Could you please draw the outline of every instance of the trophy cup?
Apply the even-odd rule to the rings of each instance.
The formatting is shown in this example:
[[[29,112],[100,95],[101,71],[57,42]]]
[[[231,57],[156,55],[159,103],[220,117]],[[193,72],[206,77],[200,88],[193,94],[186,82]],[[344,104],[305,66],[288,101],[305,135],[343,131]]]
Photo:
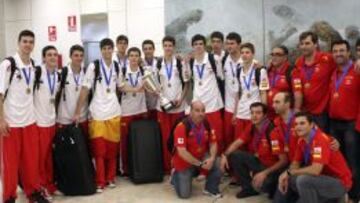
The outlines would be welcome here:
[[[154,75],[150,72],[152,71],[145,70],[144,77],[143,75],[143,80],[148,89],[149,89],[153,92],[160,92],[159,94],[160,100],[160,105],[161,109],[165,112],[167,112],[175,108],[175,104],[170,100],[164,97],[161,92],[160,90],[160,85],[154,77]]]

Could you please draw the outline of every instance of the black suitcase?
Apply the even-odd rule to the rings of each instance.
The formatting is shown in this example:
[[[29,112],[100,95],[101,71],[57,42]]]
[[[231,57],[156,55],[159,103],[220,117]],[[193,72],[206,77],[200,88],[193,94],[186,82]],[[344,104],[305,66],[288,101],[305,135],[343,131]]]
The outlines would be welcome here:
[[[55,177],[55,181],[59,190],[66,195],[90,195],[96,193],[96,185],[94,181],[94,168],[90,157],[88,148],[87,144],[87,140],[83,134],[80,128],[74,125],[70,125],[57,130],[53,143],[54,176]]]
[[[158,122],[151,120],[140,120],[132,122],[130,126],[129,137],[128,149],[129,161],[129,176],[131,181],[136,184],[142,183],[163,182],[163,176],[162,143],[160,129]]]

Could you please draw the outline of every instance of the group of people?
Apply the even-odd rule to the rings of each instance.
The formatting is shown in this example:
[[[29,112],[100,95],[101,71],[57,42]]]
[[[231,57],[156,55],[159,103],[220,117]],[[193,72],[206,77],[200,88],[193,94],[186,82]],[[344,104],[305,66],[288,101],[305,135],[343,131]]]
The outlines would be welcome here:
[[[95,178],[97,192],[101,193],[106,187],[114,189],[117,168],[123,176],[129,175],[128,160],[128,147],[129,127],[132,122],[143,119],[156,119],[161,128],[164,172],[171,175],[171,183],[180,199],[191,197],[192,180],[196,175],[198,180],[206,179],[204,194],[222,197],[219,186],[223,174],[229,175],[235,185],[242,186],[236,197],[243,198],[265,192],[275,202],[308,202],[337,201],[348,195],[349,201],[358,202],[360,197],[360,162],[358,158],[360,141],[360,60],[354,60],[350,54],[351,47],[346,40],[333,41],[330,53],[319,51],[317,34],[306,31],[299,36],[299,48],[301,55],[293,65],[288,60],[289,50],[281,44],[272,48],[269,63],[264,66],[255,59],[255,46],[250,43],[243,43],[240,34],[231,31],[226,37],[220,32],[213,32],[210,36],[212,52],[206,52],[206,38],[198,33],[191,38],[192,53],[176,54],[176,39],[171,36],[165,36],[162,41],[163,57],[154,57],[155,47],[153,40],[144,40],[141,49],[134,47],[128,48],[128,38],[124,35],[118,36],[115,42],[108,38],[100,40],[101,57],[84,67],[84,48],[74,44],[70,49],[70,63],[64,67],[58,67],[58,52],[55,46],[49,45],[42,49],[42,64],[36,67],[30,56],[35,44],[35,34],[28,29],[19,33],[17,53],[3,61],[0,66],[0,130],[4,191],[3,197],[6,203],[15,202],[18,182],[31,202],[50,202],[52,195],[58,193],[53,173],[52,142],[57,129],[77,123],[87,137],[96,169]],[[158,85],[156,90],[150,88],[145,78],[150,75]],[[172,104],[172,109],[165,109],[162,102],[164,98]],[[357,53],[360,59],[360,39],[356,45]],[[172,139],[173,149],[169,149],[168,139]]]

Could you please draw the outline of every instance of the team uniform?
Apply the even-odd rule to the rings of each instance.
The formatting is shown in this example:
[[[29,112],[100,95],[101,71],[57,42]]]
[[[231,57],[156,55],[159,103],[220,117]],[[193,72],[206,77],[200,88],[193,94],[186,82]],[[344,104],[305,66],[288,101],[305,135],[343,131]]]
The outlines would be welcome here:
[[[73,123],[73,118],[75,111],[78,99],[80,95],[81,85],[85,76],[86,69],[83,66],[78,74],[75,73],[70,65],[69,66],[62,68],[61,71],[62,72],[66,69],[67,73],[65,77],[66,78],[61,78],[65,83],[61,93],[59,102],[58,107],[58,112],[56,121],[59,128]],[[88,135],[88,103],[87,100],[85,104],[81,110],[79,123],[85,135]],[[65,75],[61,73],[62,77]]]
[[[355,129],[356,123],[360,123],[360,75],[354,71],[354,65],[352,61],[349,61],[343,68],[342,70],[338,68],[332,75],[331,82],[329,87],[330,91],[329,113],[330,121],[330,129],[331,135],[335,137],[339,141],[342,153],[344,154],[353,172],[353,187],[349,194],[351,199],[360,199],[360,162],[358,158],[358,149],[360,146],[360,138]]]
[[[26,196],[29,197],[35,192],[40,191],[41,187],[40,183],[39,162],[39,135],[36,123],[33,95],[34,76],[35,72],[33,65],[24,65],[18,53],[13,56],[17,69],[14,74],[11,84],[9,84],[11,69],[11,62],[7,59],[0,64],[0,94],[5,95],[6,90],[8,90],[4,103],[4,117],[10,128],[8,136],[2,136],[3,146],[2,152],[3,174],[3,196],[5,201],[11,198],[16,198],[16,189],[20,179]]]
[[[316,52],[315,54],[314,63],[310,65],[305,65],[305,60],[303,56],[297,59],[292,76],[293,93],[298,92],[302,93],[303,97],[303,104],[302,109],[309,112],[315,116],[315,120],[318,125],[326,132],[328,131],[328,121],[327,108],[329,100],[329,85],[332,74],[336,67],[333,57],[329,54],[321,52]]]
[[[160,82],[161,88],[160,92],[161,96],[171,101],[182,99],[181,98],[183,90],[182,82],[180,78],[180,74],[183,74],[177,67],[181,61],[177,60],[175,56],[173,56],[171,64],[166,64],[163,58],[158,60],[161,60],[161,66],[157,72],[156,80]],[[177,108],[164,112],[161,107],[160,99],[158,99],[157,104],[157,116],[160,126],[162,134],[163,157],[164,171],[167,173],[169,173],[171,169],[171,155],[167,149],[167,141],[169,137],[171,129],[172,129],[177,121],[184,116],[185,101]]]
[[[133,93],[129,92],[123,92],[121,97],[122,115],[121,128],[122,142],[120,143],[121,163],[121,169],[124,174],[128,174],[128,145],[129,129],[132,122],[138,120],[146,118],[147,114],[146,102],[145,91]],[[143,74],[139,67],[138,67],[136,71],[132,71],[129,66],[128,66],[123,76],[125,84],[134,88],[142,86],[142,80]]]
[[[60,85],[60,80],[59,75],[56,69],[52,72],[47,69],[44,65],[37,67],[36,73],[37,71],[39,76],[34,87],[34,99],[35,113],[36,123],[38,127],[39,135],[39,168],[41,184],[51,195],[56,191],[56,187],[54,183],[53,164],[52,145],[55,134],[56,126],[55,97]]]
[[[99,77],[95,79],[95,63],[91,63],[88,67],[82,85],[90,90],[93,89],[93,97],[90,104],[89,109],[91,119],[89,122],[89,134],[92,154],[94,158],[96,167],[96,183],[99,188],[103,188],[106,183],[114,181],[116,173],[116,161],[120,139],[120,122],[121,108],[116,93],[117,87],[121,86],[122,75],[115,70],[115,62],[112,62],[109,68],[102,59],[99,62]],[[98,80],[101,76],[102,80]],[[96,84],[96,90],[95,87],[95,82]]]

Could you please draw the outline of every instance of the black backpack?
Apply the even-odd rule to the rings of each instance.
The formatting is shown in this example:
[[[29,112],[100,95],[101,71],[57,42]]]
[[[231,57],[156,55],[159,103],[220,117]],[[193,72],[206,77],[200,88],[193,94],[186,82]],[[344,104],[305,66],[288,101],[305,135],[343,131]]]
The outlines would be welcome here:
[[[176,66],[179,73],[179,77],[181,82],[182,88],[184,88],[184,83],[185,85],[184,78],[182,71],[182,64],[180,59],[176,58]],[[162,67],[162,65],[163,57],[162,59],[161,57],[157,59],[157,63],[156,66],[159,72]],[[161,82],[160,79],[160,74],[158,74],[158,78],[159,82]]]
[[[18,66],[17,68],[16,63],[14,57],[11,56],[4,59],[7,60],[10,62],[11,71],[10,69],[10,75],[8,87],[11,87],[10,86],[12,81],[16,70],[18,70]],[[8,88],[5,91],[4,95],[4,99],[5,101],[8,91],[9,88]],[[33,67],[35,67],[35,63],[34,63],[33,59],[30,59],[30,61]]]
[[[225,97],[225,81],[218,77],[217,73],[217,69],[214,55],[210,53],[208,55],[208,59],[211,66],[217,82],[218,88],[220,92],[222,100],[224,101]],[[190,67],[192,75],[193,75],[193,68],[195,59],[193,58],[191,58],[190,61]],[[191,82],[193,83],[193,78],[192,76]],[[194,87],[192,84],[192,88]]]
[[[170,134],[167,141],[167,148],[171,155],[172,153],[172,156],[175,152],[174,141],[174,133],[177,126],[181,123],[182,123],[185,125],[186,129],[186,136],[188,137],[192,127],[191,126],[190,122],[189,117],[184,117],[186,118],[180,118],[176,121],[174,126],[172,128],[170,132]],[[211,129],[210,124],[207,120],[206,118],[204,121],[204,126],[206,130],[209,134],[211,133]]]

